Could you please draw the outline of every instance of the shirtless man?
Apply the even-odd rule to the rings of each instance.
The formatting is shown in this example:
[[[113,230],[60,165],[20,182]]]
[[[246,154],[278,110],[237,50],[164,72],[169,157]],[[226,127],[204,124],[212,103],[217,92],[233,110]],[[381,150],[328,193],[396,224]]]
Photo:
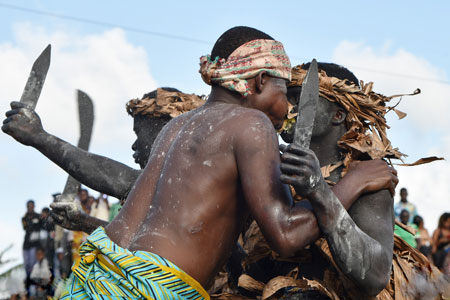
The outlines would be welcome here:
[[[41,121],[37,113],[19,102],[12,102],[10,111],[6,112],[6,118],[3,123],[2,130],[21,143],[35,148],[83,184],[102,193],[124,200],[141,172],[117,161],[85,151],[71,144],[48,133],[43,129]],[[166,123],[172,118],[165,114],[152,115],[149,111],[137,111],[132,107],[142,108],[142,104],[148,99],[157,98],[157,89],[144,95],[141,100],[132,100],[127,103],[127,112],[133,116],[133,129],[137,137],[131,148],[134,152],[133,157],[142,170],[145,166],[153,143],[157,135]],[[75,203],[52,203],[53,212],[59,214],[54,219],[62,226],[67,229],[90,233],[99,226],[105,226],[109,223],[99,219],[91,217],[83,212]],[[173,88],[161,88],[162,92],[176,93],[182,100],[183,96],[188,96]]]
[[[334,209],[341,204],[322,178],[318,162],[312,151],[290,146],[283,153],[285,174],[281,175],[277,137],[274,129],[282,126],[287,109],[286,84],[290,77],[290,64],[281,44],[262,32],[247,27],[238,27],[228,31],[221,36],[213,48],[212,55],[223,59],[202,58],[201,74],[205,81],[212,84],[211,94],[206,104],[193,111],[171,120],[164,128],[156,140],[146,167],[138,179],[119,215],[104,229],[100,227],[94,231],[80,250],[83,260],[73,268],[75,275],[62,298],[69,298],[86,294],[91,297],[96,294],[102,294],[136,298],[170,299],[180,297],[209,298],[202,286],[206,286],[229,256],[244,222],[250,214],[254,217],[271,246],[280,254],[289,256],[308,244],[311,238],[310,233],[317,226],[312,211],[293,204],[289,188],[279,180],[293,184],[299,193],[321,209],[315,211],[320,225],[331,232],[336,231],[342,220],[349,221],[345,216],[332,216],[329,206]],[[366,188],[357,192],[342,188],[337,193],[340,199],[355,200],[364,192],[392,186],[395,177],[385,165],[385,176],[371,184],[358,172],[351,172],[340,181],[340,186],[357,184]],[[228,63],[238,68],[229,74]],[[239,68],[244,63],[248,68]]]

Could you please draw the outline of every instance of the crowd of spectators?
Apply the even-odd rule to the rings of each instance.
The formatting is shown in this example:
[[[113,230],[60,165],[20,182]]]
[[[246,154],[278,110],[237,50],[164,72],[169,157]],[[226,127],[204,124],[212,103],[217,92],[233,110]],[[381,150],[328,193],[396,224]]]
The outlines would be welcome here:
[[[416,206],[407,200],[408,194],[406,187],[400,190],[400,201],[394,204],[394,213],[397,220],[401,223],[414,229],[415,233],[414,236],[402,228],[396,225],[394,232],[402,238],[413,247],[417,249],[423,254],[437,267],[445,274],[450,275],[450,213],[448,212],[442,214],[439,219],[438,225],[431,236],[425,227],[423,218],[418,214]]]
[[[62,290],[65,281],[71,273],[71,264],[79,258],[77,249],[85,241],[87,234],[80,232],[66,230],[49,222],[50,212],[49,208],[45,207],[39,213],[35,212],[35,204],[33,200],[29,200],[26,205],[27,211],[22,220],[22,224],[25,231],[25,236],[23,246],[23,253],[24,267],[26,274],[25,287],[27,295],[22,295],[22,298],[37,299],[46,299],[50,295],[58,296]],[[450,275],[450,213],[445,213],[440,216],[438,226],[431,236],[425,227],[423,218],[418,214],[416,206],[408,200],[408,191],[403,187],[400,191],[400,201],[394,204],[394,211],[395,217],[403,226],[396,225],[394,232],[402,238],[413,247],[417,249],[422,253],[443,272]],[[107,221],[111,221],[118,213],[120,206],[118,202],[110,206],[107,195],[101,194],[97,197],[90,196],[86,189],[80,189],[76,199],[85,213],[93,217]],[[414,235],[404,228],[413,228]],[[53,194],[54,199],[60,194]]]
[[[66,230],[61,227],[56,225],[51,221],[50,210],[48,207],[44,207],[39,214],[35,209],[35,202],[29,199],[26,204],[27,210],[22,219],[22,224],[25,231],[25,236],[23,244],[23,258],[26,277],[24,284],[26,295],[13,295],[13,299],[19,298],[26,299],[47,299],[48,296],[57,296],[62,290],[65,281],[69,276],[71,272],[71,265],[79,258],[78,253],[78,248],[85,240],[87,236],[86,233]],[[110,207],[107,195],[101,194],[97,197],[90,195],[86,189],[80,189],[76,198],[85,213],[108,222],[116,216],[120,207],[118,203],[114,204]],[[60,194],[53,194],[54,200]]]

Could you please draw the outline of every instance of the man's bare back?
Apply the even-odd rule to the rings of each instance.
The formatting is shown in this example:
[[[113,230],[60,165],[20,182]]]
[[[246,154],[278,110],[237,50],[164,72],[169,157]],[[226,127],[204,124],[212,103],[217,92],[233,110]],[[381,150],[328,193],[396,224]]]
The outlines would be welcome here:
[[[221,87],[213,86],[206,104],[169,122],[158,136],[146,167],[138,179],[121,212],[106,229],[108,237],[119,245],[132,251],[142,250],[158,254],[169,260],[206,287],[215,274],[227,259],[248,215],[252,215],[272,249],[283,256],[291,256],[318,237],[319,229],[314,215],[324,220],[333,214],[327,206],[342,207],[339,198],[352,203],[363,193],[371,190],[354,191],[350,189],[342,189],[336,197],[321,176],[319,163],[312,150],[289,147],[284,150],[282,166],[275,129],[281,126],[287,111],[286,80],[269,76],[263,72],[247,80],[254,93],[245,99]],[[293,202],[287,183],[292,184],[299,195],[322,207],[313,214],[311,210]],[[361,176],[347,174],[346,181],[352,186],[367,186],[361,181]],[[335,228],[337,220],[333,217],[322,223],[329,228]],[[391,184],[391,174],[386,167],[385,181],[376,190],[387,184]]]
[[[148,164],[118,217],[107,228],[108,236],[122,246],[134,250],[145,250],[164,256],[203,284],[211,279],[228,257],[238,237],[243,223],[248,215],[248,210],[244,200],[238,178],[239,174],[234,149],[234,142],[247,132],[261,125],[248,122],[257,117],[271,129],[271,134],[276,135],[273,126],[268,118],[259,111],[242,107],[238,105],[218,102],[208,102],[203,107],[172,120],[159,136],[150,157]],[[122,233],[123,223],[128,225],[126,236]],[[277,146],[272,144],[272,151],[277,152]],[[259,138],[253,133],[252,138]],[[241,126],[248,126],[247,130]]]

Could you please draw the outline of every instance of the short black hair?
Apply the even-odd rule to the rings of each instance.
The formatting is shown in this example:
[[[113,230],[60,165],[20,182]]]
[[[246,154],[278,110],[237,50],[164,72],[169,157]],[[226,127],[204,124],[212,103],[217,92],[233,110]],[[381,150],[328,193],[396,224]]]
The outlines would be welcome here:
[[[50,211],[48,207],[44,207],[42,210],[42,212],[49,213],[50,213]]]
[[[423,218],[421,216],[417,215],[413,218],[413,223],[419,227],[420,223],[423,222]]]
[[[405,214],[403,213],[408,213],[406,214],[410,215],[410,212],[408,210],[404,209],[402,211],[401,209],[400,215]]]
[[[142,99],[148,98],[152,99],[157,97],[157,89],[143,95]],[[175,88],[169,87],[162,87],[161,89],[168,92],[181,92],[181,91]]]
[[[215,59],[217,57],[227,59],[233,51],[242,45],[250,41],[260,39],[274,40],[271,36],[257,29],[245,26],[238,26],[230,29],[223,33],[218,39],[215,43],[211,52],[211,59]]]
[[[31,199],[27,201],[26,205],[28,206],[29,203],[32,203],[34,205],[35,204],[34,200]]]
[[[404,191],[407,192],[407,189],[403,187],[403,188],[400,189],[400,193]]]
[[[359,81],[358,79],[351,71],[344,67],[340,65],[333,63],[318,62],[318,69],[319,69],[326,72],[327,76],[331,77],[335,77],[340,79],[342,80],[346,80],[358,86],[359,86]],[[302,66],[302,69],[306,70],[309,69],[310,63],[307,63]]]

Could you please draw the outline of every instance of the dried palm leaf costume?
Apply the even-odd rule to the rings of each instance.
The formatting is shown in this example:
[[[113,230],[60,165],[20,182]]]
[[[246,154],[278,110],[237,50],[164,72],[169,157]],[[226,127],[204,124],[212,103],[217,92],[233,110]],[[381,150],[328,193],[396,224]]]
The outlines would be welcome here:
[[[86,242],[80,247],[81,260],[72,267],[72,273],[61,299],[187,299],[191,300],[204,299],[209,299],[209,295],[198,282],[175,265],[159,255],[144,251],[130,251],[119,246],[109,239],[103,228],[99,227],[88,237]],[[269,40],[255,40],[238,47],[227,60],[217,58],[213,61],[205,57],[201,58],[201,73],[203,78],[211,82],[219,84],[233,91],[241,93],[244,97],[250,93],[246,79],[254,77],[260,72],[265,71],[272,76],[290,80],[290,63],[281,43]],[[127,111],[132,115],[169,116],[173,118],[189,110],[195,109],[204,103],[196,96],[158,90],[157,97],[152,99],[132,100],[127,103]]]
[[[364,84],[361,80],[361,88],[356,85],[334,77],[328,77],[324,71],[319,71],[319,95],[327,100],[340,104],[347,112],[346,124],[348,130],[337,143],[344,151],[343,161],[322,168],[322,177],[327,178],[333,170],[343,165],[347,166],[353,161],[368,158],[395,158],[400,159],[404,155],[392,146],[386,135],[387,123],[384,115],[391,110],[395,111],[400,118],[404,118],[406,114],[386,104],[392,99],[404,95],[396,95],[387,97],[372,91],[373,83]],[[261,299],[281,299],[287,295],[296,293],[300,291],[315,291],[334,300],[361,299],[366,299],[350,279],[340,271],[333,258],[326,240],[321,237],[315,244],[330,266],[325,270],[323,280],[312,280],[304,278],[297,278],[298,268],[294,269],[286,276],[279,276],[272,279],[265,284],[256,280],[245,274],[241,275],[238,285],[242,288],[259,293]],[[417,294],[415,289],[416,279],[420,279],[431,285],[439,286],[445,280],[439,270],[430,263],[425,256],[402,240],[399,236],[394,235],[394,251],[391,278],[388,284],[374,300],[411,300],[416,299]],[[257,224],[253,221],[243,237],[242,246],[248,256],[241,262],[244,269],[249,265],[258,261],[263,258],[270,257],[274,260],[287,261],[300,263],[312,255],[305,250],[295,257],[283,259],[269,247]],[[301,86],[306,75],[307,71],[296,65],[292,70],[292,78],[289,86]],[[284,124],[283,130],[289,131],[294,129],[296,114],[290,114]],[[212,295],[212,299],[246,299],[240,295],[234,295],[227,293]],[[408,165],[415,165],[430,162],[438,158],[427,158]],[[444,299],[441,295],[437,295],[435,299]],[[416,90],[412,95],[418,94],[421,90]],[[292,188],[293,194],[295,199],[295,192]],[[342,175],[346,173],[345,168]]]
[[[133,99],[127,102],[126,107],[127,112],[133,117],[137,115],[152,117],[167,117],[174,118],[186,112],[196,109],[205,103],[204,97],[193,94],[187,94],[180,92],[172,92],[159,88],[157,88],[156,98],[147,97],[142,99]]]

